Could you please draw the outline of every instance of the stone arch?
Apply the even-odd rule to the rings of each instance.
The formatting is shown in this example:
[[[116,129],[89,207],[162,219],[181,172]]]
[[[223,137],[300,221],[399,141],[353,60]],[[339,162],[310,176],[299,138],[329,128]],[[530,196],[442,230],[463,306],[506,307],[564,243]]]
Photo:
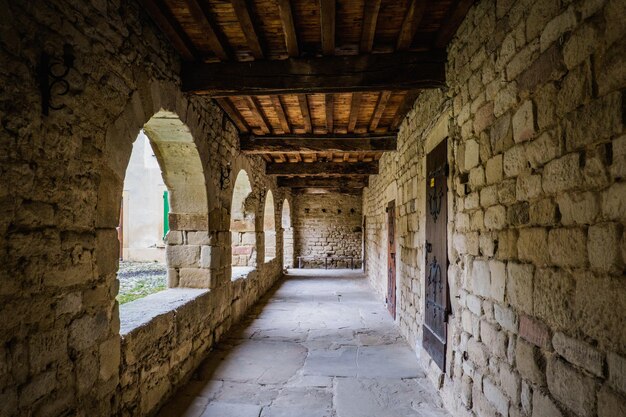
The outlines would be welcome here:
[[[276,234],[275,205],[272,191],[268,189],[265,200],[263,224],[265,255],[265,262],[270,261],[276,257]]]
[[[283,268],[292,268],[294,263],[293,232],[291,213],[291,211],[289,202],[286,198],[283,202],[281,217],[281,223],[283,235]]]
[[[241,169],[237,175],[233,190],[231,209],[230,231],[231,231],[232,264],[233,268],[247,268],[256,266],[256,202],[249,177],[245,170]],[[234,279],[242,274],[233,271],[232,278]]]

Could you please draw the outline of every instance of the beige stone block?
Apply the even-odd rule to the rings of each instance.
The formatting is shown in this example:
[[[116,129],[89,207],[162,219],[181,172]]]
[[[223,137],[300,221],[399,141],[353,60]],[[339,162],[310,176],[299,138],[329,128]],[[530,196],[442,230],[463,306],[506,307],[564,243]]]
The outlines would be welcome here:
[[[547,372],[547,378],[549,390],[554,397],[579,416],[588,417],[593,417],[595,414],[595,406],[596,392],[598,387],[596,382],[591,378],[584,375],[562,361],[558,359],[552,359],[548,361]]]
[[[481,187],[485,184],[485,172],[482,166],[478,166],[470,170],[469,175],[469,183],[473,190],[474,189]]]
[[[488,230],[500,230],[506,226],[506,211],[505,207],[501,205],[497,205],[488,208],[485,212],[484,220],[485,226]]]
[[[532,417],[563,417],[563,414],[555,403],[552,398],[547,395],[543,394],[540,390],[535,390],[533,394],[532,405]]]
[[[181,231],[169,230],[166,236],[166,241],[168,245],[182,245],[184,242],[183,232]]]
[[[551,262],[555,265],[565,267],[584,267],[587,263],[587,236],[583,229],[576,228],[570,229],[561,228],[550,230],[548,237],[548,245]]]
[[[553,329],[570,329],[574,324],[574,312],[573,308],[575,291],[575,282],[573,276],[565,270],[543,268],[536,271],[534,279],[534,296],[533,303],[535,315],[547,323]]]
[[[541,196],[542,194],[541,179],[541,175],[521,175],[517,177],[516,190],[516,198],[521,201],[525,201],[532,200]]]
[[[469,339],[467,349],[469,359],[473,362],[479,367],[484,367],[487,365],[489,356],[486,348],[484,344],[478,341],[474,337]]]
[[[472,294],[468,294],[465,299],[465,302],[470,312],[479,317],[482,315],[482,302],[480,298]]]
[[[508,207],[506,214],[507,220],[507,224],[511,226],[520,226],[527,225],[530,219],[529,214],[529,203],[524,201],[525,202],[519,202]]]
[[[181,268],[179,271],[179,286],[189,288],[211,288],[211,270],[202,268]]]
[[[550,1],[546,2],[541,1],[537,2],[532,2],[528,12],[528,16],[526,19],[526,39],[533,39],[541,34],[542,31],[548,22],[560,12],[559,3]]]
[[[622,234],[623,227],[618,223],[601,223],[589,227],[588,232],[588,249],[589,259],[592,269],[600,273],[620,274],[623,272],[624,264],[620,248],[620,241]]]
[[[503,176],[503,154],[498,154],[491,158],[486,162],[486,168],[485,172],[486,178],[486,182],[489,184],[493,184],[498,182],[502,180]]]
[[[471,214],[470,223],[471,230],[475,231],[479,231],[483,229],[484,227],[484,214],[482,210],[478,210],[476,211],[475,211]]]
[[[507,266],[507,283],[506,287],[507,299],[510,304],[524,312],[532,314],[533,308],[533,277],[534,269],[533,265],[509,262]]]
[[[480,296],[485,297],[489,297],[490,293],[491,280],[490,275],[489,265],[486,261],[480,260],[474,260],[472,267],[472,288],[474,293]]]
[[[601,198],[602,215],[608,220],[622,220],[626,219],[626,182],[622,182],[618,183],[614,183],[609,189],[604,191]]]
[[[465,198],[464,202],[464,206],[466,210],[471,210],[476,209],[480,207],[479,198],[479,193],[477,192],[473,192],[469,194]]]
[[[517,244],[518,234],[517,230],[513,229],[507,229],[498,233],[498,245],[497,258],[500,260],[504,260],[513,259],[517,258]]]
[[[167,265],[171,268],[181,268],[196,267],[199,265],[200,255],[200,246],[194,245],[181,245],[177,246],[166,246],[166,257]]]
[[[497,119],[490,131],[490,139],[492,152],[496,154],[500,153],[510,148],[514,144],[513,139],[511,125],[511,115],[508,113]]]
[[[520,401],[521,385],[521,379],[518,373],[513,369],[507,365],[503,364],[499,367],[499,377],[502,389],[511,400],[512,404],[518,405]]]
[[[523,144],[519,144],[509,149],[504,153],[503,162],[503,166],[504,172],[506,177],[514,177],[528,170],[528,159],[525,151],[525,147]]]
[[[561,222],[563,225],[588,224],[594,223],[597,217],[600,207],[599,196],[592,192],[582,192],[580,193],[573,192],[561,194],[556,198],[561,216]]]
[[[97,267],[97,272],[100,276],[118,272],[117,271],[119,266],[119,242],[117,232],[115,229],[96,229],[95,252],[95,259]]]
[[[576,150],[610,137],[621,132],[622,128],[622,121],[620,109],[621,97],[620,93],[616,92],[597,99],[566,116],[565,131],[565,139],[566,147],[568,151]]]
[[[510,178],[499,183],[498,186],[498,199],[500,203],[506,205],[513,204],[517,201],[516,198],[516,181],[514,178]]]
[[[513,138],[516,143],[524,142],[534,137],[536,130],[535,116],[534,115],[535,109],[532,101],[528,100],[520,105],[520,106],[513,116],[512,120],[513,134]]]
[[[585,369],[591,373],[599,377],[604,377],[603,367],[604,363],[604,355],[590,345],[584,342],[566,335],[560,332],[554,334],[552,341],[553,347],[558,354],[570,363]]]
[[[626,400],[608,387],[603,386],[598,393],[598,417],[622,417],[626,415]]]
[[[571,189],[580,186],[582,181],[580,166],[580,157],[578,153],[571,153],[558,159],[552,161],[545,165],[543,175],[543,188],[546,193],[557,193]]]
[[[609,376],[608,380],[610,385],[615,389],[623,394],[626,394],[626,358],[623,357],[615,353],[611,352],[607,356],[608,370]]]
[[[486,398],[501,415],[508,415],[509,404],[509,400],[499,388],[489,379],[485,378],[483,381],[483,391]]]
[[[494,205],[498,203],[498,198],[497,187],[494,185],[485,187],[480,190],[480,205],[486,208]]]
[[[47,365],[56,361],[65,360],[67,356],[67,331],[64,329],[56,329],[58,330],[43,331],[32,336],[29,341],[29,360],[31,372],[35,374],[40,372],[46,369]],[[2,370],[2,365],[0,365],[0,370]]]
[[[213,241],[209,232],[207,231],[188,231],[187,234],[187,243],[190,245],[211,245]]]
[[[573,29],[577,23],[576,15],[572,7],[570,7],[559,15],[555,17],[549,22],[546,25],[541,33],[540,40],[541,51],[545,50],[555,41],[561,37],[564,33]]]
[[[518,333],[518,323],[517,316],[513,310],[509,308],[504,307],[499,304],[494,304],[494,317],[498,324],[503,328],[508,331],[514,333]]]
[[[481,320],[480,329],[481,341],[490,351],[494,355],[500,358],[506,358],[506,354],[508,341],[506,333],[497,328],[497,325],[492,324],[485,320]]]
[[[533,262],[536,266],[543,266],[549,264],[548,239],[548,231],[544,228],[525,228],[519,230],[519,235],[517,244],[519,260]]]
[[[171,230],[188,231],[208,230],[208,214],[196,213],[169,213],[169,223]]]
[[[491,233],[482,233],[479,237],[479,244],[480,252],[483,256],[492,257],[495,255],[495,251],[496,247],[494,237]]]
[[[516,348],[516,367],[522,377],[536,385],[543,386],[545,385],[545,370],[544,366],[545,360],[538,348],[518,337]]]
[[[500,302],[504,302],[506,282],[506,266],[504,262],[492,260],[493,261],[489,261],[489,267],[491,280],[490,283],[490,297],[496,301]]]
[[[547,198],[531,203],[529,209],[529,216],[530,224],[542,226],[552,226],[559,222],[559,214],[557,205],[551,198]]]
[[[527,143],[525,148],[528,161],[533,169],[539,168],[548,162],[559,157],[562,153],[562,147],[558,135],[556,131],[545,131],[539,135],[536,139],[532,140]]]
[[[549,328],[541,321],[533,317],[524,314],[520,316],[519,331],[520,337],[540,348],[544,350],[551,350],[551,334]]]
[[[471,140],[466,140],[465,144],[464,167],[465,171],[468,171],[475,167],[479,164],[479,143],[473,139]]]
[[[100,344],[99,350],[100,360],[100,370],[99,375],[102,380],[106,381],[115,376],[119,375],[120,370],[121,354],[120,340],[119,336],[115,336],[110,339]]]

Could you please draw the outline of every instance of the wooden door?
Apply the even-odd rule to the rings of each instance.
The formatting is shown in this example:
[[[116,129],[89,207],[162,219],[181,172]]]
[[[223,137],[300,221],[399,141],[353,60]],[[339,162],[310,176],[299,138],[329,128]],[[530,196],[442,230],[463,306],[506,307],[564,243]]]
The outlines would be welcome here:
[[[449,299],[447,275],[448,264],[447,251],[447,178],[448,174],[447,151],[447,142],[445,140],[427,155],[426,166],[426,222],[425,263],[425,322],[423,328],[423,346],[441,370],[445,370],[445,359],[447,335],[447,324],[449,309]]]
[[[388,202],[387,210],[388,242],[388,280],[387,303],[387,307],[394,320],[396,316],[396,255],[395,232],[395,201]]]

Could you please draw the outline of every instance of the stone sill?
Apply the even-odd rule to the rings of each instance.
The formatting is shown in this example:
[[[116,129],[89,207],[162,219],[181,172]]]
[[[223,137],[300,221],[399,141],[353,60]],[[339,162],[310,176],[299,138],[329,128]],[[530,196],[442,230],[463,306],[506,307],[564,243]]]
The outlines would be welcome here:
[[[256,267],[231,267],[231,281],[235,281],[248,278],[250,274],[254,271],[256,271]]]
[[[170,288],[131,302],[120,305],[120,335],[124,337],[138,328],[147,325],[156,318],[164,314],[171,312],[209,292],[207,289],[177,288]]]

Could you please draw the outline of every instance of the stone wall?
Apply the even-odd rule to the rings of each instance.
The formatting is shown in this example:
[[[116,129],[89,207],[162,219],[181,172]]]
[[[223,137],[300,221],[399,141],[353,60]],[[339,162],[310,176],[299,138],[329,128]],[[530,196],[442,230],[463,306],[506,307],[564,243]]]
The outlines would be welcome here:
[[[399,130],[399,152],[382,157],[380,175],[372,178],[363,198],[366,221],[367,274],[382,297],[386,289],[385,207],[388,201],[396,200],[398,236],[398,323],[455,416],[622,416],[626,409],[626,332],[622,323],[626,317],[626,287],[623,280],[626,255],[626,208],[624,110],[626,39],[624,2],[610,0],[553,2],[482,0],[471,9],[448,50],[447,91],[424,92]],[[449,137],[448,255],[452,310],[448,325],[447,371],[442,375],[421,346],[424,300],[424,157],[437,141]]]
[[[247,169],[255,196],[270,188],[279,202],[287,197],[264,172],[264,163],[259,157],[249,158],[238,153],[236,130],[212,102],[180,93],[179,58],[136,2],[104,1],[82,2],[59,0],[16,3],[0,0],[0,124],[0,204],[3,214],[0,219],[0,318],[0,415],[138,416],[151,414],[189,374],[194,365],[206,355],[210,346],[280,277],[281,255],[267,264],[260,258],[257,270],[244,279],[231,283],[230,208],[234,178],[223,190],[220,186],[220,168],[230,162],[234,173]],[[158,113],[187,128],[192,140],[178,144],[177,152],[190,153],[199,163],[193,177],[202,181],[194,187],[205,195],[205,208],[198,210],[198,199],[172,201],[171,234],[168,238],[168,260],[173,263],[169,284],[210,289],[205,295],[141,327],[147,339],[120,336],[120,310],[115,298],[119,287],[116,279],[119,245],[115,228],[118,224],[123,180],[132,145],[142,127]],[[53,96],[53,104],[66,106],[44,117],[35,72],[42,50],[59,57],[67,43],[76,58],[67,79],[71,88],[66,96]],[[186,189],[174,163],[166,157],[160,161],[166,183],[179,190]],[[256,208],[258,257],[263,257],[262,203]],[[277,247],[282,248],[282,235],[277,235]],[[163,157],[170,145],[162,143]],[[275,213],[280,219],[280,207],[275,207]]]
[[[362,242],[362,226],[361,222],[362,203],[361,196],[335,193],[317,195],[311,194],[295,195],[292,217],[294,240],[295,267],[299,266],[297,257],[302,257],[302,268],[348,268],[352,266],[359,268],[361,264]]]

